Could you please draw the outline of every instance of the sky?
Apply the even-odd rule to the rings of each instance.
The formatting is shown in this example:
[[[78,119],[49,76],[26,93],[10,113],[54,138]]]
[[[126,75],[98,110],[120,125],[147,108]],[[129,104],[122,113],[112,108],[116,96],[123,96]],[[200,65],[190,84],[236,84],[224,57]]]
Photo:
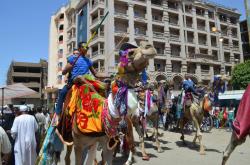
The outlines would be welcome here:
[[[40,58],[44,59],[48,59],[49,36],[50,18],[64,3],[65,5],[68,0],[5,0],[1,0],[0,11],[0,85],[4,85],[6,83],[6,79],[7,71],[11,61],[26,62],[39,62]],[[236,8],[243,14],[241,20],[245,18],[244,0],[210,0],[224,5],[229,7]]]

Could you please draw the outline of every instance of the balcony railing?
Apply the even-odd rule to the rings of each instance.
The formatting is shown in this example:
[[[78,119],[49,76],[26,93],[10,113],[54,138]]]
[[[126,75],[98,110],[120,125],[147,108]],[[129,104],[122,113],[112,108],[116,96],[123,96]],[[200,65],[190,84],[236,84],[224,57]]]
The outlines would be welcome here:
[[[135,31],[135,35],[138,36],[146,36],[146,31]]]
[[[239,51],[239,46],[233,46],[233,51]]]
[[[194,38],[189,39],[188,37],[187,42],[190,43],[194,43]]]
[[[97,5],[101,3],[102,4],[104,4],[104,0],[96,0],[94,4],[93,4],[91,9],[94,9]]]
[[[179,21],[175,20],[170,20],[169,23],[171,25],[178,26],[179,25]]]
[[[223,44],[223,48],[229,50],[230,48],[229,44]]]
[[[100,49],[100,54],[99,51],[96,51],[92,52],[92,57],[94,57],[100,55],[104,55],[104,49]]]
[[[201,31],[206,31],[206,27],[201,25],[197,25],[197,29]]]
[[[186,27],[191,28],[193,28],[193,24],[192,23],[188,23],[187,22]]]
[[[199,41],[199,45],[202,45],[207,46],[208,45],[206,41]]]
[[[118,16],[122,16],[125,17],[123,16],[128,17],[127,12],[126,11],[116,10],[115,10],[114,14]]]
[[[171,52],[171,57],[175,57],[173,58],[177,57],[180,57],[180,52]]]
[[[204,75],[209,74],[210,71],[206,69],[201,69],[201,74]]]
[[[154,16],[152,18],[153,21],[162,23],[163,22],[163,18],[162,17],[158,17]]]
[[[170,41],[180,41],[180,36],[178,35],[170,34]]]
[[[228,36],[228,32],[227,31],[223,31],[220,33],[224,36]]]
[[[162,39],[166,38],[164,37],[164,33],[158,32],[153,32],[153,37],[161,39]]]

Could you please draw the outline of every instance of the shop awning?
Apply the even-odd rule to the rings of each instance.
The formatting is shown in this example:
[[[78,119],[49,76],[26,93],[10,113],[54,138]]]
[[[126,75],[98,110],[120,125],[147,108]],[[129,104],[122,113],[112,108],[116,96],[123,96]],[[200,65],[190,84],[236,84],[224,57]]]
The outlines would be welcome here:
[[[219,100],[225,100],[232,99],[239,100],[241,99],[243,95],[245,90],[235,90],[231,91],[225,91],[224,93],[220,93],[219,96]]]

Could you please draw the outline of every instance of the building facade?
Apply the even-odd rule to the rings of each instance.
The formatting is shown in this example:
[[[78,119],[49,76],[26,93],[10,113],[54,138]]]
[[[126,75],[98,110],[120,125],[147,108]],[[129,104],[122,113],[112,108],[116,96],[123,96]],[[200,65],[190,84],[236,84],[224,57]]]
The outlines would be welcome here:
[[[154,59],[150,60],[147,70],[150,79],[158,81],[163,79],[174,82],[174,89],[178,90],[185,75],[189,74],[196,83],[201,82],[207,86],[215,74],[231,74],[231,70],[235,63],[243,62],[239,19],[240,15],[236,9],[232,9],[221,5],[206,1],[194,0],[103,0],[90,0],[88,4],[86,1],[74,1],[75,7],[68,3],[67,9],[60,11],[67,14],[67,20],[75,20],[76,25],[76,29],[64,35],[71,36],[72,32],[76,32],[76,39],[73,40],[74,44],[68,46],[64,53],[66,57],[76,45],[80,37],[85,36],[89,38],[107,11],[110,11],[108,16],[90,45],[88,55],[94,63],[94,67],[100,72],[113,73],[116,71],[116,67],[119,61],[118,50],[122,43],[136,41],[138,45],[140,41],[146,40],[153,44],[159,54]],[[87,30],[83,32],[78,28],[86,25]],[[53,74],[53,78],[59,78],[54,75],[60,75],[60,70],[57,74]],[[80,23],[80,16],[84,19],[84,23]],[[54,71],[58,62],[54,62]],[[56,56],[56,52],[53,53],[49,56]],[[75,14],[70,14],[66,11],[70,11]],[[52,80],[56,83],[58,81]],[[65,49],[67,44],[65,43]]]
[[[41,59],[39,63],[18,62],[13,61],[10,65],[7,75],[7,85],[13,84],[16,83],[21,83],[25,85],[27,87],[37,92],[37,94],[32,95],[19,98],[12,99],[12,104],[18,104],[18,105],[24,102],[27,104],[32,104],[35,106],[44,106],[46,102],[46,96],[44,90],[45,86],[47,85],[48,69],[48,64],[46,60]]]
[[[250,60],[250,49],[249,36],[248,27],[247,20],[242,21],[240,23],[241,33],[242,45],[244,60],[247,61],[245,60]]]

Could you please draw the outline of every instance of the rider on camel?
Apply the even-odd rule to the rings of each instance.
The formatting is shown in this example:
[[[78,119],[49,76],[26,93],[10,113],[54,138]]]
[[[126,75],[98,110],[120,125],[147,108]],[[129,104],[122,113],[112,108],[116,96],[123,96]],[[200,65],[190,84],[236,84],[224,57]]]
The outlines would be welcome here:
[[[78,45],[78,50],[79,51],[75,50],[73,55],[70,55],[67,59],[67,64],[62,72],[63,75],[67,75],[65,74],[69,73],[68,81],[67,83],[62,89],[59,93],[59,97],[57,103],[57,105],[55,111],[57,115],[60,115],[62,110],[63,104],[63,103],[65,100],[67,93],[70,89],[74,83],[88,83],[83,76],[84,75],[88,74],[91,72],[97,78],[108,78],[100,73],[97,73],[93,67],[93,63],[90,59],[85,56],[87,52],[87,49],[85,48],[85,44],[84,42],[80,42]],[[95,89],[90,85],[91,90],[95,91]],[[80,56],[79,58],[77,57]]]
[[[190,92],[196,95],[198,95],[196,91],[194,82],[191,80],[190,76],[186,75],[184,80],[182,84],[182,86],[185,92],[186,93]]]

